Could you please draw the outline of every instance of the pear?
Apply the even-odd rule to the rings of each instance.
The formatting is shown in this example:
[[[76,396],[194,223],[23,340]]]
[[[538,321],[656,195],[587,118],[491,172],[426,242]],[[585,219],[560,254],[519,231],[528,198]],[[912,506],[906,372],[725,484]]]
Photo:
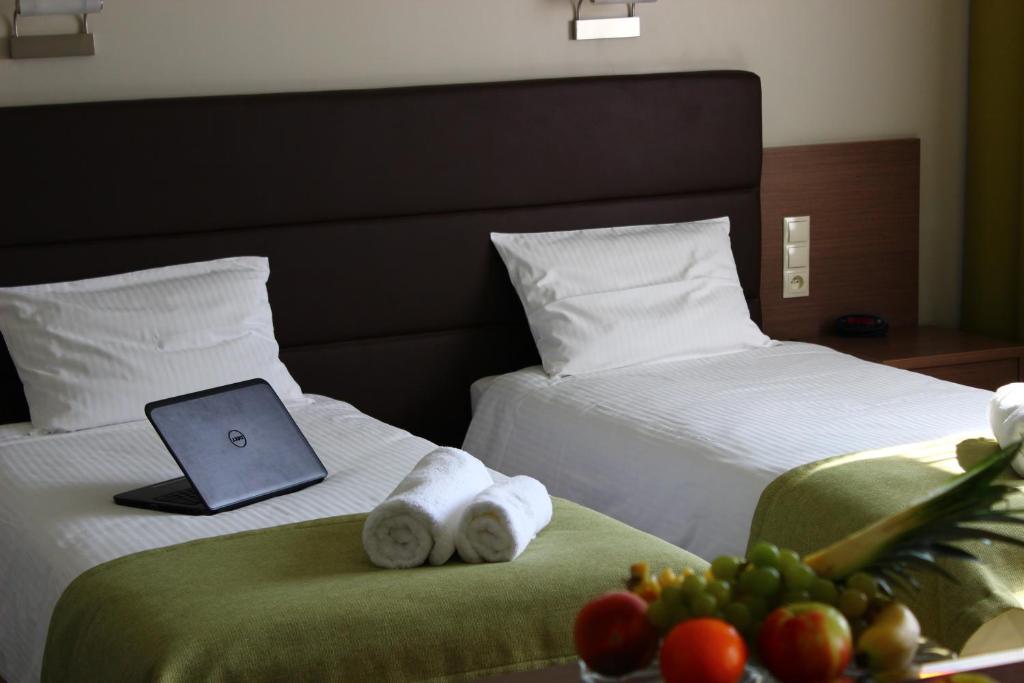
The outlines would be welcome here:
[[[901,670],[907,668],[913,660],[918,646],[921,632],[919,623],[911,610],[904,604],[895,601],[887,603],[857,640],[856,647],[858,658],[864,660],[873,671]]]

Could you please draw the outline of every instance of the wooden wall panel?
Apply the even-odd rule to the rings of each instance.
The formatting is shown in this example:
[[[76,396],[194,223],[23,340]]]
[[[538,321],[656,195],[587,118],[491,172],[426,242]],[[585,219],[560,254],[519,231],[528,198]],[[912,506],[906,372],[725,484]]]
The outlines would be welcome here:
[[[835,318],[846,313],[873,313],[885,317],[893,326],[916,325],[918,301],[919,141],[915,139],[769,148],[764,153],[762,181],[762,310],[765,333],[779,339],[801,339],[828,331]],[[782,299],[782,217],[803,215],[811,217],[810,295],[804,298]]]

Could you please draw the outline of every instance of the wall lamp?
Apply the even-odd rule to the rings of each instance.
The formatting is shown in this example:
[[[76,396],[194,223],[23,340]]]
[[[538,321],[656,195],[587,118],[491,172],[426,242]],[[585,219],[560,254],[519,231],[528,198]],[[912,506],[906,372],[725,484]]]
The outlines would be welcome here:
[[[594,19],[583,19],[581,10],[584,0],[576,0],[574,7],[574,26],[573,39],[579,40],[637,37],[640,35],[640,23],[639,18],[636,14],[636,5],[641,2],[653,2],[657,0],[635,0],[624,3],[620,0],[590,0],[595,4],[626,4],[627,10],[627,17],[600,18]]]
[[[95,54],[94,36],[90,32],[88,14],[101,12],[104,0],[17,0],[14,13],[12,34],[10,38],[10,54],[13,59],[22,59],[56,57],[91,56]],[[40,15],[81,15],[81,32],[67,34],[20,36],[19,31],[19,18]]]

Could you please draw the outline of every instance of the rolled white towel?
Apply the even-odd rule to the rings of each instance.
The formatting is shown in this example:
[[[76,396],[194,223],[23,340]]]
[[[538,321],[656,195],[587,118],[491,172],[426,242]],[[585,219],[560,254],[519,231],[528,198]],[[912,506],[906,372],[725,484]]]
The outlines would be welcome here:
[[[470,563],[511,561],[520,555],[536,535],[551,521],[552,515],[551,499],[544,485],[535,479],[525,476],[515,476],[505,481],[494,484],[475,497],[463,514],[456,539],[457,551],[463,560]]]
[[[477,494],[494,483],[484,464],[471,455],[455,448],[439,448],[424,456],[387,498],[368,515],[362,533],[364,548],[373,564],[387,568],[408,568],[418,566],[428,560],[433,565],[443,565],[454,553],[456,532],[464,509]]]
[[[1006,448],[1014,443],[1020,443],[1024,437],[1024,383],[1011,383],[998,389],[989,404],[989,419],[992,430],[1001,448]],[[1024,476],[1024,454],[1018,453],[1014,458],[1011,464],[1015,472],[1019,475]]]

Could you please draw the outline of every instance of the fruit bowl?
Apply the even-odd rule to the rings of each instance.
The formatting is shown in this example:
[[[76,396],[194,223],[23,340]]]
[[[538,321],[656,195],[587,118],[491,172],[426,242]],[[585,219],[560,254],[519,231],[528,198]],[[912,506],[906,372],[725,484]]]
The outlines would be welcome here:
[[[646,668],[617,677],[609,677],[593,671],[588,667],[584,661],[579,660],[580,672],[580,676],[582,683],[661,683],[662,680],[657,659]]]
[[[1014,542],[1013,538],[971,522],[1024,523],[1020,510],[1007,507],[1005,498],[1013,489],[995,481],[1024,447],[1020,441],[1000,450],[993,441],[991,454],[907,509],[880,520],[820,550],[805,555],[762,540],[751,545],[746,557],[724,555],[714,558],[708,567],[663,568],[654,573],[644,560],[632,565],[624,589],[595,597],[578,612],[573,633],[583,681],[746,683],[777,681],[788,683],[840,680],[848,676],[860,680],[905,680],[928,653],[921,646],[921,626],[911,609],[897,598],[896,590],[913,591],[921,586],[914,574],[924,571],[952,580],[953,575],[937,563],[939,559],[978,560],[974,554],[950,543],[971,540]]]
[[[658,660],[656,660],[644,669],[630,673],[620,677],[607,677],[590,670],[582,660],[578,663],[580,667],[580,678],[583,683],[662,683],[663,679],[661,675]],[[761,668],[749,664],[745,667],[743,675],[737,683],[774,683],[774,679]]]

